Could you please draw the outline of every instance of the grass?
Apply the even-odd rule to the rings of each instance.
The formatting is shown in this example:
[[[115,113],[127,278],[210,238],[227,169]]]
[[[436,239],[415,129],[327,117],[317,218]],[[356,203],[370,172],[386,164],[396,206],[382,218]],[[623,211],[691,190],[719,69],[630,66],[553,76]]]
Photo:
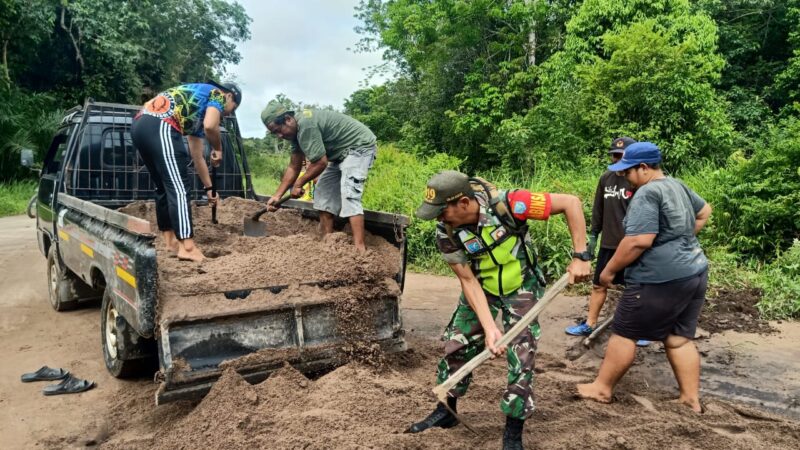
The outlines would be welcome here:
[[[8,183],[0,183],[0,217],[15,215],[24,214],[29,201],[31,197],[35,192],[37,184],[34,181],[27,180]]]
[[[279,185],[284,171],[289,161],[289,153],[272,154],[264,153],[255,153],[248,155],[248,164],[251,172],[254,189],[258,194],[265,195],[272,195]]]

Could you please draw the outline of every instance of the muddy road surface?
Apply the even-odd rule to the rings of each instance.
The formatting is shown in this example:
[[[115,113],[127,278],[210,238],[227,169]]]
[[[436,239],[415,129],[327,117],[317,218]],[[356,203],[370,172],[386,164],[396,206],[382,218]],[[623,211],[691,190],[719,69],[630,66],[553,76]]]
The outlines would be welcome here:
[[[288,369],[282,376],[255,386],[244,385],[232,374],[207,402],[153,406],[154,383],[148,379],[125,381],[109,377],[102,358],[97,304],[88,304],[77,310],[64,313],[53,312],[47,300],[44,258],[37,249],[33,220],[20,216],[0,219],[0,331],[0,447],[7,449],[50,448],[221,448],[239,445],[253,448],[499,448],[503,421],[497,405],[505,372],[499,359],[477,370],[474,385],[463,404],[463,413],[483,436],[473,436],[462,426],[447,430],[436,430],[419,437],[401,433],[410,421],[426,415],[434,403],[426,395],[434,381],[439,332],[448,321],[458,293],[458,283],[451,278],[409,274],[402,305],[405,325],[413,351],[395,358],[388,373],[375,374],[363,366],[349,365],[315,379],[306,379]],[[586,351],[571,360],[565,357],[576,341],[563,334],[563,328],[585,313],[586,298],[562,296],[550,305],[541,318],[543,330],[537,363],[537,411],[524,432],[527,448],[585,448],[588,442],[599,448],[800,448],[800,323],[769,323],[775,332],[765,334],[724,331],[705,336],[697,342],[703,356],[703,390],[709,413],[699,418],[668,402],[676,387],[660,344],[640,351],[635,365],[618,391],[614,405],[603,405],[573,401],[569,395],[572,384],[593,378],[603,351]],[[18,376],[45,365],[61,367],[98,384],[96,388],[83,394],[46,397],[40,392],[47,382],[21,384]],[[234,422],[213,420],[228,412]]]

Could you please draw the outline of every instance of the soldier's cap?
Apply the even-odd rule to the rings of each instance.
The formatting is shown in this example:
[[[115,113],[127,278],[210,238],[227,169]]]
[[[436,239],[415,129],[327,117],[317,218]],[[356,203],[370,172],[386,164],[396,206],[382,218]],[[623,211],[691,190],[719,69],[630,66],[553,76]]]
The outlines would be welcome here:
[[[633,139],[629,137],[620,137],[613,139],[610,148],[608,152],[609,154],[618,153],[623,153],[628,146],[637,142]]]
[[[269,125],[271,123],[276,119],[287,113],[293,113],[294,111],[288,109],[282,104],[275,100],[269,102],[261,113],[261,119],[265,126]]]
[[[464,196],[473,197],[473,192],[467,175],[457,171],[449,170],[439,172],[428,181],[425,192],[425,197],[423,202],[416,212],[416,216],[424,220],[431,220],[437,218],[447,205],[447,204]]]
[[[643,164],[656,164],[661,162],[662,158],[661,152],[655,144],[648,142],[638,142],[629,146],[626,150],[622,158],[616,163],[608,166],[608,170],[615,171],[624,171],[629,168]]]
[[[231,82],[227,82],[222,85],[226,90],[232,94],[234,102],[237,104],[237,107],[241,105],[242,97],[242,92],[240,88],[237,83]]]

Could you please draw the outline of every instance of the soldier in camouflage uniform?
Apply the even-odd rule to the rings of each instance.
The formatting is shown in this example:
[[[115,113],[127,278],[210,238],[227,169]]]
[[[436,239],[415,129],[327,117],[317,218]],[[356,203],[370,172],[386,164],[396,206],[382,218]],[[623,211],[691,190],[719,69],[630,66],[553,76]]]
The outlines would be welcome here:
[[[524,190],[498,191],[490,184],[455,171],[443,171],[433,177],[428,183],[424,202],[417,212],[418,217],[425,220],[437,219],[437,246],[461,283],[462,293],[455,311],[444,333],[445,355],[437,366],[437,385],[441,383],[486,347],[497,356],[502,355],[507,350],[494,345],[502,335],[493,320],[501,310],[504,329],[509,330],[533,307],[544,292],[544,280],[533,255],[526,224],[529,219],[546,220],[553,214],[565,213],[576,251],[568,269],[571,282],[589,278],[591,257],[586,248],[585,220],[580,200],[575,196],[563,194],[533,193]],[[508,416],[503,441],[504,449],[521,449],[523,422],[534,412],[533,389],[533,374],[535,354],[541,331],[538,322],[534,321],[527,329],[512,340],[507,352],[508,384],[500,403],[501,410]],[[416,433],[432,427],[449,428],[458,424],[457,420],[442,403],[426,419],[412,425],[406,432]],[[447,406],[455,412],[458,398],[466,393],[471,380],[470,374],[448,392]]]

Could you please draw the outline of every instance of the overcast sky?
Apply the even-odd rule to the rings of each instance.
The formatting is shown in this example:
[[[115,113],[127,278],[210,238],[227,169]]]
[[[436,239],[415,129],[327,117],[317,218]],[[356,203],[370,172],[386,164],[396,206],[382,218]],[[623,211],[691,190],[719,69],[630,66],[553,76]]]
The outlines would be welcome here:
[[[366,68],[382,62],[380,52],[367,54],[352,51],[360,37],[353,28],[360,23],[353,17],[358,0],[303,0],[293,1],[257,0],[238,0],[252,19],[250,40],[238,46],[242,59],[239,65],[227,67],[229,75],[239,83],[243,92],[242,106],[236,111],[244,137],[263,137],[266,130],[260,120],[260,113],[268,101],[281,92],[294,101],[308,104],[331,105],[339,110],[343,109],[344,102],[366,77]],[[381,83],[383,79],[373,79],[371,84]]]

